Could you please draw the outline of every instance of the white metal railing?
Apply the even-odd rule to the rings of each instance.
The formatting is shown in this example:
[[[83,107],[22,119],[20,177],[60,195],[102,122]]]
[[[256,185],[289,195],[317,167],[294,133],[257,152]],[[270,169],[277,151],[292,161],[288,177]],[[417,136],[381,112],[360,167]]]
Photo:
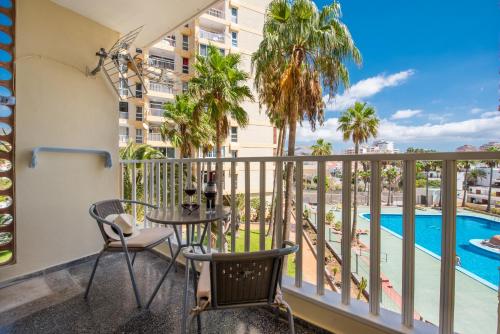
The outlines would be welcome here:
[[[129,113],[127,112],[121,112],[120,110],[119,114],[119,118],[122,119],[128,119],[129,117]]]
[[[127,143],[129,140],[129,135],[120,134],[119,137],[119,142],[122,143]]]
[[[156,116],[161,117],[163,114],[164,110],[160,108],[150,108],[150,113],[152,116]]]
[[[152,57],[148,58],[148,65],[163,69],[174,70],[175,68],[175,63],[174,59],[168,58],[161,58]]]
[[[352,272],[351,268],[352,176],[352,166],[355,161],[369,162],[371,172],[370,207],[369,289],[368,314],[352,314],[365,320],[378,318],[377,323],[384,322],[380,316],[380,299],[382,295],[381,254],[382,162],[400,161],[403,184],[403,202],[402,215],[404,223],[402,242],[402,264],[401,323],[408,328],[414,327],[415,318],[415,224],[416,162],[420,160],[442,161],[442,241],[439,312],[439,334],[450,334],[454,332],[454,316],[456,260],[456,220],[457,184],[456,177],[458,160],[500,160],[500,152],[455,152],[451,153],[425,153],[315,156],[221,158],[201,159],[121,160],[121,170],[129,169],[131,187],[125,187],[122,183],[122,197],[135,200],[140,192],[144,201],[162,207],[173,207],[183,202],[183,185],[186,180],[193,179],[198,190],[203,189],[203,175],[213,170],[217,171],[218,194],[217,200],[221,204],[223,195],[230,195],[231,217],[229,231],[235,237],[237,210],[236,202],[237,174],[243,173],[243,189],[245,197],[242,216],[246,222],[239,227],[245,230],[244,249],[250,250],[250,195],[259,197],[259,249],[265,249],[265,231],[266,193],[271,191],[265,181],[274,179],[276,189],[275,236],[276,244],[282,244],[284,219],[285,181],[283,177],[288,163],[294,164],[295,180],[303,180],[305,162],[315,162],[317,166],[318,186],[316,191],[317,203],[316,227],[317,231],[316,252],[316,295],[321,296],[325,294],[326,198],[326,163],[332,161],[343,162],[341,213],[342,222],[341,255],[341,303],[345,305],[342,312],[359,308],[347,308],[352,299],[351,290]],[[303,285],[303,255],[302,240],[304,232],[301,224],[295,224],[295,242],[301,247],[295,259],[294,292]],[[303,182],[294,182],[295,217],[303,217],[304,189]],[[212,237],[207,240],[209,251],[216,246],[220,252],[225,248],[225,238],[222,233],[223,229],[220,221],[217,236],[217,243],[213,244]],[[222,172],[231,180],[229,190],[222,191]],[[259,183],[259,191],[251,193],[251,179]],[[230,238],[231,251],[235,252],[236,238]],[[143,183],[139,185],[135,176],[140,172],[143,177]],[[196,197],[198,204],[202,203],[202,192],[198,191]],[[132,189],[132,194],[123,194],[125,188]],[[266,175],[270,168],[276,175]],[[143,186],[142,193],[136,189]],[[134,206],[133,213],[138,214]],[[498,306],[491,305],[492,310]],[[316,303],[322,303],[316,298]],[[304,298],[308,297],[304,291]]]
[[[216,8],[210,8],[205,12],[208,14],[215,17],[221,18],[225,18],[225,14],[224,11]]]
[[[161,134],[159,133],[149,133],[148,136],[148,140],[151,141],[162,141]]]
[[[213,41],[223,43],[225,42],[225,37],[223,33],[217,33],[200,29],[199,35],[200,33],[200,38],[204,38]]]
[[[149,88],[151,91],[165,93],[173,94],[174,93],[174,89],[173,84],[167,84],[152,82],[149,83]]]
[[[169,37],[165,37],[163,40],[169,45],[173,47],[177,46],[176,45],[176,41],[175,38]]]

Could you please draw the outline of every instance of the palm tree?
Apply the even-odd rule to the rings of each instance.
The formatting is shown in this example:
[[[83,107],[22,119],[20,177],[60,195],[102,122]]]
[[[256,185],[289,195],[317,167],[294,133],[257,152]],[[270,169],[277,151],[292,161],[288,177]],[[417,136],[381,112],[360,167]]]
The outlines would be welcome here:
[[[368,192],[366,195],[366,205],[369,205],[369,191],[368,184],[370,181],[371,175],[371,171],[369,170],[365,170],[358,172],[359,177],[363,180],[364,186],[364,190],[365,194],[368,190]]]
[[[476,185],[480,179],[484,179],[486,177],[486,173],[484,170],[476,168],[475,168],[470,171],[470,172],[467,179],[467,183],[470,185]]]
[[[340,116],[338,130],[342,131],[344,141],[352,140],[355,146],[355,154],[359,154],[359,145],[362,143],[367,142],[370,137],[376,137],[378,131],[379,121],[374,108],[365,103],[357,102],[353,106],[349,108]],[[355,239],[355,234],[357,227],[357,179],[358,161],[355,161],[354,168],[354,189],[353,212],[352,237],[353,242]]]
[[[194,144],[196,128],[193,118],[194,104],[188,96],[183,94],[175,96],[175,101],[166,103],[164,106],[165,111],[164,111],[163,116],[165,120],[162,124],[160,130],[163,141],[169,140],[174,147],[179,149],[181,158],[191,157],[194,149]]]
[[[462,188],[463,188],[463,192],[462,207],[466,207],[465,206],[467,191],[468,185],[467,187],[468,177],[468,173],[471,167],[471,161],[465,160],[461,161],[459,161],[458,164],[459,168],[465,170],[463,183]]]
[[[498,162],[497,160],[486,160],[482,162],[484,163],[490,168],[489,179],[489,180],[488,201],[486,210],[487,212],[491,212],[491,196],[493,181],[493,168],[497,166]],[[490,147],[486,150],[489,152],[500,152],[499,148],[492,146],[494,147]]]
[[[395,182],[398,176],[398,170],[396,167],[392,166],[383,171],[383,176],[387,179],[388,185],[388,191],[387,204],[388,206],[392,204],[391,192],[393,183]]]
[[[327,142],[323,139],[318,139],[316,143],[317,144],[311,145],[312,153],[310,153],[314,156],[320,156],[331,155],[332,153],[332,144],[328,142]]]
[[[288,127],[288,155],[292,157],[295,153],[296,130],[297,124],[307,118],[314,130],[317,122],[322,123],[325,104],[323,100],[323,87],[328,91],[330,98],[335,95],[340,84],[348,87],[349,81],[348,69],[343,63],[347,60],[353,60],[357,63],[361,63],[361,56],[352,39],[349,30],[341,21],[340,5],[335,2],[319,11],[313,0],[273,0],[268,7],[263,33],[263,39],[258,49],[252,56],[252,66],[255,72],[255,86],[259,95],[259,102],[266,106],[270,115],[277,115]],[[288,162],[286,168],[285,222],[282,236],[286,239],[289,233],[292,207],[293,173],[293,162]]]
[[[249,77],[247,73],[239,69],[240,61],[240,55],[231,53],[223,56],[217,47],[210,45],[208,49],[208,54],[206,57],[198,55],[194,66],[196,71],[196,76],[189,81],[189,90],[193,97],[197,101],[194,106],[194,118],[197,122],[205,112],[208,116],[208,118],[215,129],[215,143],[217,159],[222,157],[221,150],[223,139],[227,137],[229,130],[230,123],[229,118],[235,121],[239,127],[245,127],[248,123],[248,116],[246,111],[241,107],[241,103],[247,99],[254,101],[250,89],[245,83]]]

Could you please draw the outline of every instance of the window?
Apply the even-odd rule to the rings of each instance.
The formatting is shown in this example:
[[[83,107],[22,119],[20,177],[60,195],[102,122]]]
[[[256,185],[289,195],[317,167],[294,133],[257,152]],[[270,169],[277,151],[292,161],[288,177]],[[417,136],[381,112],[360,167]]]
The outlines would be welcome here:
[[[189,37],[187,35],[183,35],[182,38],[183,38],[182,45],[182,49],[187,51],[189,48]]]
[[[208,53],[208,46],[205,44],[200,44],[199,49],[199,55],[204,56],[202,57],[207,57]]]
[[[187,58],[183,58],[182,69],[182,73],[188,74],[189,72],[189,59]]]
[[[148,64],[151,66],[157,67],[163,69],[175,70],[175,62],[173,58],[163,57],[154,55],[150,55],[148,60]]]
[[[128,102],[124,101],[120,101],[119,104],[119,117],[123,119],[128,119]]]
[[[208,152],[206,155],[207,158],[215,158],[217,156],[216,152],[216,148],[214,147],[212,151]],[[225,146],[221,147],[221,156],[224,157],[225,157]],[[200,155],[202,155],[201,149],[200,151]]]
[[[143,142],[143,129],[136,129],[136,143],[142,144]]]
[[[119,142],[122,143],[127,143],[129,138],[129,128],[127,127],[119,127]]]
[[[143,94],[142,83],[136,83],[136,96],[137,98],[141,98],[144,96],[142,96]]]
[[[119,81],[119,94],[122,96],[128,96],[128,80],[125,78],[120,78]]]
[[[232,46],[234,47],[238,47],[238,32],[233,31],[232,33],[231,31],[232,42]]]
[[[182,82],[182,93],[184,93],[184,94],[188,92],[189,88],[188,82]]]
[[[150,112],[152,116],[162,116],[163,112],[163,102],[155,101],[150,101]]]
[[[238,140],[238,128],[236,127],[231,127],[231,142],[237,142]]]
[[[236,150],[232,150],[231,153],[232,158],[237,158],[238,156],[238,151]]]
[[[137,106],[136,109],[136,120],[139,121],[143,121],[143,108],[141,106]]]
[[[234,7],[232,7],[231,10],[231,22],[232,22],[237,24],[238,22],[238,9]]]
[[[166,150],[166,157],[169,158],[175,158],[175,148],[171,147],[167,147]]]

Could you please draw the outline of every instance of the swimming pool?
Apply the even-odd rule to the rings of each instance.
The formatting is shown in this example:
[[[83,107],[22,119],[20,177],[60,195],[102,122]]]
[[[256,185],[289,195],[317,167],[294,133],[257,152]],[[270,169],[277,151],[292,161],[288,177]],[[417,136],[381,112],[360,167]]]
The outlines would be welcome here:
[[[500,222],[498,222],[478,217],[463,215],[457,215],[456,238],[456,251],[461,261],[461,266],[466,270],[486,281],[498,287],[499,285],[499,276],[500,256],[495,254],[488,253],[468,243],[470,239],[487,239],[496,234],[500,234]],[[421,247],[437,256],[441,256],[441,215],[416,215],[415,222],[415,233],[416,243]],[[401,237],[402,233],[402,214],[381,214],[381,226]],[[366,219],[370,219],[370,214],[362,214]]]

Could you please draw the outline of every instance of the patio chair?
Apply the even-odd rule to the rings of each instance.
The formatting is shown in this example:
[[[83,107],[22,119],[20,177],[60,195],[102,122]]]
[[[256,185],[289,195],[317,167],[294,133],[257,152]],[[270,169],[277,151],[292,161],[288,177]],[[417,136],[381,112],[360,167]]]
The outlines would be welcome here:
[[[87,299],[92,282],[100,259],[104,252],[122,252],[124,253],[135,296],[138,307],[141,308],[142,304],[137,286],[133,268],[137,252],[149,251],[156,255],[159,255],[151,250],[167,240],[170,250],[170,254],[173,254],[171,242],[170,238],[173,234],[173,230],[169,227],[159,227],[142,229],[140,233],[136,236],[126,239],[123,234],[122,230],[114,223],[104,219],[111,214],[119,214],[126,213],[122,204],[137,204],[145,207],[156,208],[156,206],[141,202],[126,200],[106,200],[92,204],[89,210],[90,214],[96,221],[104,241],[104,247],[98,255],[96,260],[85,292],[84,299]],[[120,240],[111,239],[106,233],[104,227],[104,223],[110,226],[119,234]],[[133,258],[130,258],[130,253],[134,253]]]
[[[194,278],[195,305],[190,312],[191,316],[187,316],[188,283],[185,289],[183,315],[183,333],[189,328],[192,318],[196,315],[199,330],[201,330],[200,313],[205,311],[232,308],[263,306],[270,306],[276,309],[283,308],[287,313],[290,333],[295,334],[292,310],[289,305],[285,302],[281,293],[280,284],[284,257],[298,251],[298,246],[285,240],[282,248],[263,251],[240,253],[218,253],[202,254],[196,253],[191,249],[185,249],[184,254],[186,261],[191,261],[191,268],[195,268],[193,261],[203,261],[197,284],[196,280],[197,274]],[[189,270],[186,270],[187,276],[189,276]]]

